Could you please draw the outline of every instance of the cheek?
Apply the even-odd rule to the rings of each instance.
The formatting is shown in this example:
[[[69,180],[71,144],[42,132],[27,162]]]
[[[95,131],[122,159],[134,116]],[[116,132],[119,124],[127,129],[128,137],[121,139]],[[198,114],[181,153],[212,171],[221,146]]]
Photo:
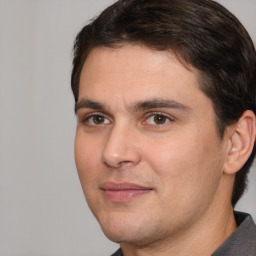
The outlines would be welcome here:
[[[97,140],[91,138],[92,136],[89,137],[84,135],[84,133],[77,132],[75,140],[75,158],[77,170],[80,181],[87,203],[93,213],[94,211],[95,205],[100,205],[100,196],[98,186],[98,180],[101,175],[100,170],[101,170],[100,161],[100,146]]]
[[[193,135],[184,133],[181,137],[176,135],[160,142],[145,153],[147,160],[155,174],[158,176],[163,185],[161,189],[165,196],[174,197],[185,200],[184,202],[197,200],[199,196],[203,198],[202,191],[205,191],[205,196],[207,197],[214,193],[221,176],[221,171],[223,163],[221,157],[222,154],[219,151],[220,147],[216,143],[216,138],[211,140],[211,137],[198,132],[199,133],[194,132]]]
[[[98,168],[97,166],[100,162],[100,146],[97,140],[84,136],[83,133],[77,132],[75,140],[75,160],[78,173],[81,183],[89,183],[91,179],[92,180],[93,180],[97,173]]]
[[[152,167],[156,173],[160,176],[168,176],[173,178],[177,178],[182,176],[188,174],[192,167],[195,163],[197,157],[195,157],[197,149],[195,149],[195,143],[191,140],[184,139],[180,136],[174,135],[176,136],[171,136],[161,140],[157,141],[151,141],[151,148],[149,145],[145,147],[144,156],[146,160]],[[186,142],[189,141],[189,143]]]

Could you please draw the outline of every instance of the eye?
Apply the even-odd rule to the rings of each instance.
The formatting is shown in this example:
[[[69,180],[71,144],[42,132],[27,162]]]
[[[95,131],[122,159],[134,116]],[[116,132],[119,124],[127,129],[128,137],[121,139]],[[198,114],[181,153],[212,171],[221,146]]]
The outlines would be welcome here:
[[[110,122],[110,120],[109,120],[105,117],[101,115],[92,115],[90,116],[85,118],[83,122],[87,122],[90,125],[96,125],[109,124]]]
[[[167,123],[171,121],[172,120],[168,117],[162,114],[154,114],[150,116],[149,116],[146,121],[147,124],[154,125],[162,125]]]

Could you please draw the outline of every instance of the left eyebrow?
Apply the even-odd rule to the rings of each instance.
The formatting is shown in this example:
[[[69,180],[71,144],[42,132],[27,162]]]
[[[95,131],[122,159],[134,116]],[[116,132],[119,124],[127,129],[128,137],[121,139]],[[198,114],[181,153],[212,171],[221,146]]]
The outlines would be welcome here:
[[[136,102],[133,107],[133,108],[136,112],[140,111],[153,109],[156,108],[171,108],[181,110],[189,111],[193,110],[188,106],[174,100],[170,99],[164,99],[154,98],[148,100]]]

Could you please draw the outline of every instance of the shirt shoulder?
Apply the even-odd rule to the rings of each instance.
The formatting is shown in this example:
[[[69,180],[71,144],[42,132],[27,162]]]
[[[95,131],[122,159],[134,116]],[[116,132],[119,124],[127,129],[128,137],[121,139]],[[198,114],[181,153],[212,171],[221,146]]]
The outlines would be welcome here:
[[[110,256],[123,256],[123,254],[121,248],[119,249],[113,254]]]
[[[211,255],[214,256],[242,256],[240,255],[247,256],[256,256],[256,226],[253,220],[250,215],[245,213],[239,212],[234,212],[235,218],[238,226],[234,233]]]

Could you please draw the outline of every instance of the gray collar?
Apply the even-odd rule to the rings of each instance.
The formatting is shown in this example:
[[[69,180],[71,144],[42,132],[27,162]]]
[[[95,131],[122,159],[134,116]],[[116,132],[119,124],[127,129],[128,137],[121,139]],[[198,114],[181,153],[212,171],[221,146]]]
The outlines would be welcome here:
[[[211,255],[214,256],[255,256],[256,254],[256,226],[252,219],[250,215],[245,213],[239,212],[234,212],[235,218],[238,226],[234,233]]]

